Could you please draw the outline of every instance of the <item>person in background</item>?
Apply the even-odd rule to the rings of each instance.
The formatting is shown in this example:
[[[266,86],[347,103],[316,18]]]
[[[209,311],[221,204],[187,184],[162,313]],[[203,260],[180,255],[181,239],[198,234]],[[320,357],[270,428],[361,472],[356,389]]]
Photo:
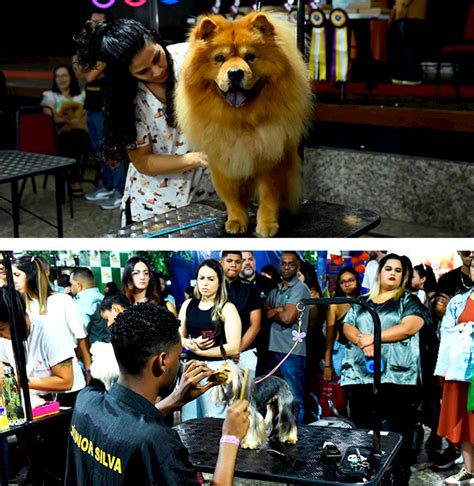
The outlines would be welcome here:
[[[104,115],[103,111],[104,97],[104,71],[105,65],[99,62],[95,67],[85,72],[80,69],[77,69],[78,78],[86,80],[85,91],[85,98],[84,107],[87,113],[87,125],[92,148],[95,156],[100,164],[102,187],[92,192],[85,195],[85,199],[89,201],[100,201],[102,209],[112,209],[120,207],[122,197],[125,183],[126,168],[124,163],[120,161],[110,161],[105,159],[103,155],[102,147],[104,128]],[[92,29],[100,22],[109,22],[113,21],[112,16],[108,10],[92,11],[89,22]]]
[[[474,281],[471,275],[470,266],[474,256],[474,251],[467,250],[457,252],[461,259],[462,265],[440,276],[438,283],[438,292],[444,294],[449,298],[460,293],[464,293],[471,289],[474,285]]]
[[[204,360],[209,368],[216,369],[220,367],[228,357],[233,356],[239,353],[241,342],[241,321],[236,307],[228,300],[224,274],[221,265],[215,259],[205,259],[199,266],[197,270],[195,293],[193,298],[184,302],[179,312],[180,330],[183,347],[188,350],[187,355],[188,360]],[[223,417],[225,411],[223,407],[214,405],[210,399],[210,394],[206,393],[183,407],[182,414],[182,420],[206,416]]]
[[[191,152],[183,135],[176,127],[173,102],[174,88],[188,48],[187,42],[167,47],[159,35],[136,20],[128,19],[119,19],[111,23],[99,23],[93,28],[87,25],[75,40],[78,46],[78,61],[84,70],[95,68],[98,62],[104,62],[105,121],[104,146],[105,157],[111,160],[124,160],[127,156],[131,159],[128,169],[124,194],[122,201],[122,224],[128,224],[140,221],[176,208],[184,206],[197,199],[208,199],[215,193],[209,178],[207,155],[197,152]]]
[[[71,422],[71,436],[69,441],[65,485],[103,485],[135,484],[198,485],[198,476],[188,457],[188,453],[177,432],[164,424],[164,418],[209,390],[214,385],[206,380],[213,372],[200,362],[192,361],[187,363],[178,387],[167,398],[161,398],[175,385],[180,364],[179,360],[182,348],[178,321],[171,313],[154,304],[141,304],[129,308],[118,316],[112,330],[112,344],[120,369],[119,381],[107,392],[95,387],[89,387],[79,395]],[[249,420],[248,401],[237,400],[229,408],[223,424],[218,457],[211,485],[232,485],[239,443],[248,430]],[[110,457],[120,458],[120,475],[113,468],[105,467],[90,454],[83,450],[74,438],[75,434],[86,437],[100,450],[106,450]]]
[[[65,294],[71,295],[70,275],[66,274],[60,274],[55,281],[55,287],[52,286],[53,290],[55,288],[57,292],[67,293]]]
[[[3,264],[3,261],[0,261],[0,287],[6,286],[7,284],[7,278],[5,268]]]
[[[240,277],[252,283],[256,289],[259,300],[260,308],[262,309],[270,291],[278,286],[276,282],[256,271],[256,261],[253,251],[242,251],[242,268],[240,273]],[[270,329],[270,325],[266,318],[265,313],[261,312],[261,322],[260,331],[257,335],[256,339],[257,359],[257,363],[255,372],[256,376],[263,375],[268,368],[268,349]]]
[[[279,368],[281,375],[290,387],[296,402],[296,417],[299,424],[303,423],[305,412],[305,379],[306,357],[306,340],[295,336],[293,332],[306,333],[308,328],[309,310],[306,305],[302,317],[298,313],[297,304],[303,299],[310,298],[310,292],[306,284],[300,281],[297,276],[300,266],[300,258],[296,252],[284,251],[280,258],[280,268],[282,283],[269,293],[265,307],[266,317],[270,323],[269,358],[269,371],[284,359],[287,353],[297,344],[293,351]],[[301,317],[301,328],[299,319]]]
[[[435,375],[443,378],[443,393],[438,431],[439,435],[446,438],[453,445],[461,445],[464,462],[464,467],[456,474],[446,479],[445,485],[453,485],[474,484],[474,412],[467,412],[467,399],[469,385],[472,379],[474,364],[472,353],[471,339],[472,331],[467,334],[468,344],[466,348],[458,348],[458,352],[453,356],[449,341],[453,347],[460,340],[466,325],[471,327],[474,320],[474,290],[470,289],[465,292],[454,296],[450,301],[441,324],[441,343],[435,371]],[[474,282],[474,260],[470,262],[470,277]],[[454,333],[454,340],[452,339],[454,327],[460,330]]]
[[[425,306],[429,308],[431,298],[434,296],[437,290],[437,283],[436,278],[431,266],[423,264],[413,266],[413,275],[411,283],[413,289],[420,300]]]
[[[344,351],[347,340],[343,332],[343,325],[344,319],[352,304],[339,303],[341,304],[330,304],[327,309],[326,318],[327,327],[325,345],[325,364],[324,377],[330,381],[335,377],[340,377],[342,373],[341,367],[344,356]],[[344,266],[337,274],[334,297],[356,297],[360,296],[361,290],[361,283],[358,274],[353,267]]]
[[[423,77],[421,62],[423,59],[426,43],[425,39],[426,31],[426,16],[427,0],[395,0],[392,15],[393,22],[390,26],[389,33],[389,58],[391,62],[392,80],[393,84],[414,85],[421,84]]]
[[[19,293],[15,291],[16,307],[23,310],[26,323],[26,369],[28,376],[28,385],[31,390],[33,407],[45,401],[40,398],[48,393],[67,392],[74,388],[77,395],[80,388],[74,385],[74,378],[72,362],[75,357],[75,352],[65,329],[60,328],[54,329],[43,325],[34,318],[30,319],[26,311],[26,305]],[[11,328],[13,305],[9,291],[6,287],[0,287],[0,373],[3,378],[2,363],[16,368],[11,338]],[[0,393],[1,391],[2,380],[0,380]]]
[[[106,283],[104,289],[104,295],[106,296],[115,294],[119,292],[119,289],[117,285],[114,281],[109,281],[111,282]]]
[[[92,346],[96,341],[106,342],[110,342],[110,332],[104,320],[101,316],[99,307],[104,297],[97,287],[93,273],[89,268],[80,267],[73,270],[70,277],[71,291],[74,301],[82,320],[83,324],[87,331],[90,345]]]
[[[31,320],[35,320],[39,324],[59,333],[66,332],[70,343],[77,355],[81,359],[85,371],[90,369],[91,360],[86,330],[72,299],[69,295],[62,293],[52,293],[49,282],[42,266],[35,256],[25,255],[14,260],[12,267],[15,288],[23,297],[26,303],[27,312]],[[74,376],[74,388],[70,391],[77,391],[85,385],[84,375],[77,358],[72,361]],[[75,395],[70,392],[58,394],[58,400],[65,405],[74,403]]]
[[[158,289],[162,300],[166,302],[171,304],[173,307],[169,306],[169,310],[173,309],[173,313],[177,316],[176,307],[176,302],[174,296],[170,292],[167,286],[167,277],[161,272],[155,272],[155,280],[158,284]]]
[[[193,297],[194,293],[195,286],[189,286],[185,289],[184,294],[185,301],[186,300],[190,299]]]
[[[110,341],[104,342],[96,341],[91,347],[92,362],[90,371],[91,373],[91,384],[93,380],[96,385],[98,380],[108,391],[118,379],[119,373],[119,367]],[[113,294],[109,294],[104,297],[100,304],[100,314],[103,320],[106,322],[109,329],[114,325],[117,316],[130,306],[129,302],[123,294],[117,292]]]
[[[370,260],[367,264],[365,269],[362,283],[362,287],[368,291],[372,289],[378,269],[379,263],[383,257],[387,254],[387,251],[368,251],[369,256]]]
[[[232,357],[235,363],[237,363],[241,368],[250,370],[250,378],[254,379],[257,363],[256,344],[256,340],[261,327],[261,302],[257,293],[256,287],[246,280],[241,278],[240,274],[242,267],[242,251],[222,251],[220,262],[224,272],[228,300],[234,304],[238,311],[241,323],[241,330],[242,334],[241,339],[240,352]]]
[[[363,297],[379,315],[382,329],[381,335],[383,368],[381,377],[380,394],[384,397],[380,410],[381,418],[386,420],[389,430],[401,434],[403,438],[401,449],[393,472],[397,486],[408,486],[410,475],[410,467],[413,461],[412,446],[419,402],[419,391],[418,386],[421,376],[419,331],[425,323],[426,310],[417,297],[405,290],[409,275],[406,258],[395,254],[388,254],[380,260],[374,284],[369,294]],[[343,331],[347,341],[342,368],[341,386],[345,388],[350,413],[349,417],[358,428],[373,429],[373,395],[371,391],[373,383],[373,372],[370,365],[374,355],[374,325],[372,317],[362,306],[353,304],[343,319]]]
[[[87,152],[89,145],[89,138],[86,125],[86,113],[84,109],[85,92],[81,90],[76,76],[71,66],[62,64],[55,67],[53,71],[53,82],[52,89],[44,92],[40,105],[51,108],[58,131],[58,142],[60,155],[75,159],[76,163],[70,173],[72,193],[73,197],[84,197],[84,192],[81,186],[81,169],[80,165],[81,157]],[[43,110],[46,114],[51,115],[51,110]]]
[[[281,281],[281,277],[280,274],[276,268],[272,265],[268,264],[263,266],[260,270],[260,274],[265,277],[271,280],[275,285],[274,289]]]

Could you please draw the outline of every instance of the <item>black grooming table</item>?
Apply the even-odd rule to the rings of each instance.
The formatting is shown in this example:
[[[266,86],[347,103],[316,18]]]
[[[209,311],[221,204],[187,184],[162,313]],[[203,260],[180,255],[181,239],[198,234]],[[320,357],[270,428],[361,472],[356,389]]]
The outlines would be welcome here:
[[[331,441],[340,449],[343,455],[348,446],[371,447],[372,437],[367,430],[301,425],[298,429],[298,442],[294,445],[288,445],[273,441],[263,449],[255,451],[241,449],[238,453],[235,475],[240,477],[268,481],[301,484],[333,485],[350,484],[338,481],[336,474],[337,464],[328,464],[321,461],[320,456],[324,441]],[[216,465],[223,420],[214,418],[201,418],[187,421],[175,427],[190,454],[190,460],[197,469],[206,472],[213,472]],[[380,480],[393,459],[401,444],[401,436],[392,432],[381,435],[381,455],[375,456],[372,466],[372,475],[364,485],[376,485]],[[281,458],[266,451],[270,448],[281,452],[286,456]]]
[[[214,237],[252,237],[255,229],[255,207],[250,208],[251,219],[249,232],[241,235],[230,235],[225,232],[224,226],[226,219],[225,207],[222,202],[216,201],[203,204],[196,203],[155,216],[142,222],[126,226],[115,233],[107,234],[106,237],[166,237],[170,238],[179,237],[197,238]],[[317,201],[304,201],[297,215],[282,214],[280,221],[280,229],[276,237],[307,238],[324,237],[337,238],[356,237],[366,233],[375,227],[380,223],[380,216],[373,211]]]
[[[14,237],[19,237],[19,228],[20,194],[18,188],[18,182],[23,179],[33,176],[44,174],[51,174],[55,176],[55,188],[56,202],[57,224],[53,224],[33,212],[25,210],[30,214],[36,217],[46,223],[57,228],[58,233],[58,237],[63,237],[62,203],[61,196],[61,190],[63,179],[63,175],[70,167],[76,163],[74,159],[50,155],[46,155],[20,151],[16,150],[0,150],[0,184],[9,182],[11,186],[11,199]]]

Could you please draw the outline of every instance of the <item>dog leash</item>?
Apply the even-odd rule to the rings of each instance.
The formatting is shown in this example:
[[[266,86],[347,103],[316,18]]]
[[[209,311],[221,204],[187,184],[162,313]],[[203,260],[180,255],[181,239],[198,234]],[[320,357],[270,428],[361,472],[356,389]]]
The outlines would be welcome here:
[[[259,384],[274,374],[289,357],[293,352],[296,348],[298,344],[303,342],[303,340],[306,336],[306,332],[301,332],[302,322],[305,305],[300,303],[296,305],[298,312],[298,318],[297,322],[298,330],[293,330],[292,333],[293,337],[292,340],[295,341],[294,345],[282,360],[266,375],[258,380],[254,381],[255,385]]]

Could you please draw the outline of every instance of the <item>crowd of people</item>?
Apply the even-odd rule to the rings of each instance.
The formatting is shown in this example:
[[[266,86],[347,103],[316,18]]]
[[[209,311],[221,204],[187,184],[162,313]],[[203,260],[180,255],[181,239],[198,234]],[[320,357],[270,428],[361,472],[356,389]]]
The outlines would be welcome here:
[[[161,416],[180,409],[182,421],[200,417],[221,417],[240,440],[245,429],[246,402],[228,410],[212,403],[210,389],[216,384],[206,379],[228,359],[255,375],[264,375],[280,364],[278,373],[287,382],[294,397],[297,423],[303,424],[321,418],[321,384],[325,381],[344,389],[345,401],[334,413],[346,417],[358,428],[373,428],[373,393],[374,324],[369,313],[360,305],[344,303],[298,307],[300,300],[323,296],[313,265],[302,260],[296,251],[282,251],[278,269],[266,268],[267,273],[257,272],[253,251],[222,251],[220,260],[206,259],[197,267],[195,287],[186,289],[186,299],[177,312],[174,299],[164,285],[164,276],[155,272],[146,259],[132,256],[124,267],[120,289],[112,282],[106,285],[104,296],[98,289],[91,269],[84,267],[75,268],[54,292],[48,264],[42,257],[24,255],[12,261],[13,280],[20,306],[25,312],[27,327],[27,366],[33,406],[53,398],[66,406],[79,405],[72,421],[80,429],[93,427],[84,417],[90,417],[92,402],[102,407],[133,393],[142,397],[126,400],[132,414],[154,415],[160,435],[172,433],[163,428],[173,423]],[[397,485],[409,484],[410,467],[416,459],[417,427],[422,423],[432,430],[426,445],[435,468],[449,468],[462,453],[464,466],[459,473],[446,480],[446,484],[467,484],[474,479],[473,450],[474,420],[466,405],[473,367],[471,335],[474,318],[474,252],[459,251],[463,265],[441,276],[437,282],[431,266],[421,264],[413,267],[408,257],[385,252],[372,252],[373,262],[363,280],[351,266],[344,266],[337,275],[334,296],[364,299],[379,315],[381,322],[381,417],[384,428],[402,435],[402,446],[392,469]],[[0,267],[0,367],[15,365],[9,328],[12,302],[7,291],[4,268]],[[88,459],[70,444],[68,474],[82,485],[90,476]],[[191,466],[177,461],[165,467],[159,446],[152,444],[149,452],[158,463],[156,475],[181,474]],[[158,350],[163,355],[158,367],[150,363]],[[141,370],[153,376],[158,380],[155,384],[146,382]],[[146,399],[154,405],[158,397],[159,419]],[[174,389],[168,398],[160,392]],[[153,328],[159,335],[149,336]]]

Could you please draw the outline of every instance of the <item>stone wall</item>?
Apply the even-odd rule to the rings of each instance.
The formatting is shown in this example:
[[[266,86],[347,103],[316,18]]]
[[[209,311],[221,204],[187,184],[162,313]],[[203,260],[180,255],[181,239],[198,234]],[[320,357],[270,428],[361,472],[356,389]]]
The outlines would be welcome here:
[[[328,148],[305,148],[304,177],[304,198],[335,203],[372,210],[376,212],[383,218],[464,232],[469,236],[474,234],[474,164],[467,162],[459,162],[437,159],[427,159],[418,157]]]

